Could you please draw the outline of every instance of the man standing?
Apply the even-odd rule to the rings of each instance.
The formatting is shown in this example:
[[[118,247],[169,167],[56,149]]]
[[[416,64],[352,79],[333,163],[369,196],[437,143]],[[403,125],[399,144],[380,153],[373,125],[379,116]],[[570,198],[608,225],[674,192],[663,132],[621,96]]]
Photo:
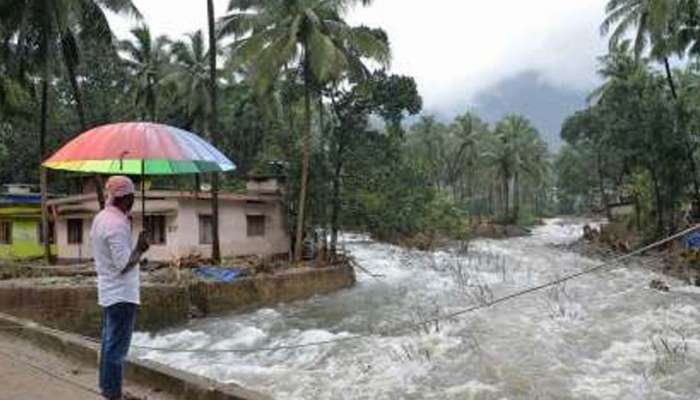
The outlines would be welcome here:
[[[134,183],[126,176],[113,176],[106,182],[107,206],[95,216],[91,230],[91,242],[98,280],[98,302],[103,310],[99,375],[99,385],[103,396],[109,400],[122,399],[122,388],[124,359],[128,351],[134,326],[136,308],[140,302],[140,279],[139,268],[132,268],[137,265],[141,257],[149,248],[148,240],[145,232],[141,232],[135,247],[131,246],[131,227],[128,215],[134,203]]]

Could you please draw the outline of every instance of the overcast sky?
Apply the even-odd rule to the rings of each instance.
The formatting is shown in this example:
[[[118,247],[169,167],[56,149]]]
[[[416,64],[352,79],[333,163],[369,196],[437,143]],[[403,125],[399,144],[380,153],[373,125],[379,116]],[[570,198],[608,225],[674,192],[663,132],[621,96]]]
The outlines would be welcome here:
[[[417,81],[428,112],[439,112],[457,107],[456,102],[476,102],[474,95],[481,90],[524,71],[537,71],[546,82],[559,87],[589,91],[596,83],[596,57],[605,52],[605,40],[600,37],[598,28],[603,17],[605,0],[432,0],[428,2],[415,0],[375,0],[371,7],[357,8],[347,16],[351,23],[384,28],[390,36],[393,54],[392,72],[414,76]],[[184,33],[206,28],[206,0],[134,0],[154,33],[178,37]],[[122,18],[113,18],[113,26],[120,37],[128,36],[129,27],[135,22]],[[224,13],[229,0],[215,0],[217,17]]]

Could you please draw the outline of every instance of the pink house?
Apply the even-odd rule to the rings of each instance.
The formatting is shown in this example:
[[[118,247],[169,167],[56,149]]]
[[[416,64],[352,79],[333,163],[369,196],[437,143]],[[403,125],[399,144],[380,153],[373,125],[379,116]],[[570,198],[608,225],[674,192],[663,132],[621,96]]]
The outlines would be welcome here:
[[[275,178],[255,178],[248,181],[246,194],[219,193],[219,226],[222,257],[230,257],[252,255],[272,255],[287,254],[290,250],[290,238],[287,231],[285,210],[283,206],[279,181]],[[208,257],[211,253],[211,220],[210,192],[200,192],[147,190],[146,195],[146,226],[151,236],[152,246],[147,256],[150,261],[166,262],[195,253]],[[61,198],[48,202],[55,221],[57,256],[60,262],[78,262],[92,259],[89,234],[93,218],[99,209],[95,193]],[[141,206],[141,193],[137,192],[137,197],[132,214],[132,230],[135,236],[142,230],[143,222]]]

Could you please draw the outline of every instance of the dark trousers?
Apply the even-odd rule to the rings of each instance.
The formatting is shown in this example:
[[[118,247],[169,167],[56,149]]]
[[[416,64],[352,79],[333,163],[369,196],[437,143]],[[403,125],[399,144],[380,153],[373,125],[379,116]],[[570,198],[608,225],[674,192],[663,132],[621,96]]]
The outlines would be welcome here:
[[[134,324],[137,305],[130,303],[117,303],[108,307],[103,308],[99,378],[99,385],[103,396],[109,399],[117,399],[121,397],[122,391],[124,360],[129,350]]]

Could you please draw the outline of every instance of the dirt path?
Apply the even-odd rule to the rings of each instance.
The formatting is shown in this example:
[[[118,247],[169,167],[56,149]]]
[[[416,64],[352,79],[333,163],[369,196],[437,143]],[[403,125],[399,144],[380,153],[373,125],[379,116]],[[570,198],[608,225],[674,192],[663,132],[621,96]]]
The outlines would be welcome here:
[[[97,386],[97,372],[96,368],[75,362],[65,358],[38,349],[29,343],[11,336],[0,331],[0,400],[101,400]],[[171,400],[175,398],[156,391],[131,384],[127,382],[126,391],[140,399],[146,400]]]

